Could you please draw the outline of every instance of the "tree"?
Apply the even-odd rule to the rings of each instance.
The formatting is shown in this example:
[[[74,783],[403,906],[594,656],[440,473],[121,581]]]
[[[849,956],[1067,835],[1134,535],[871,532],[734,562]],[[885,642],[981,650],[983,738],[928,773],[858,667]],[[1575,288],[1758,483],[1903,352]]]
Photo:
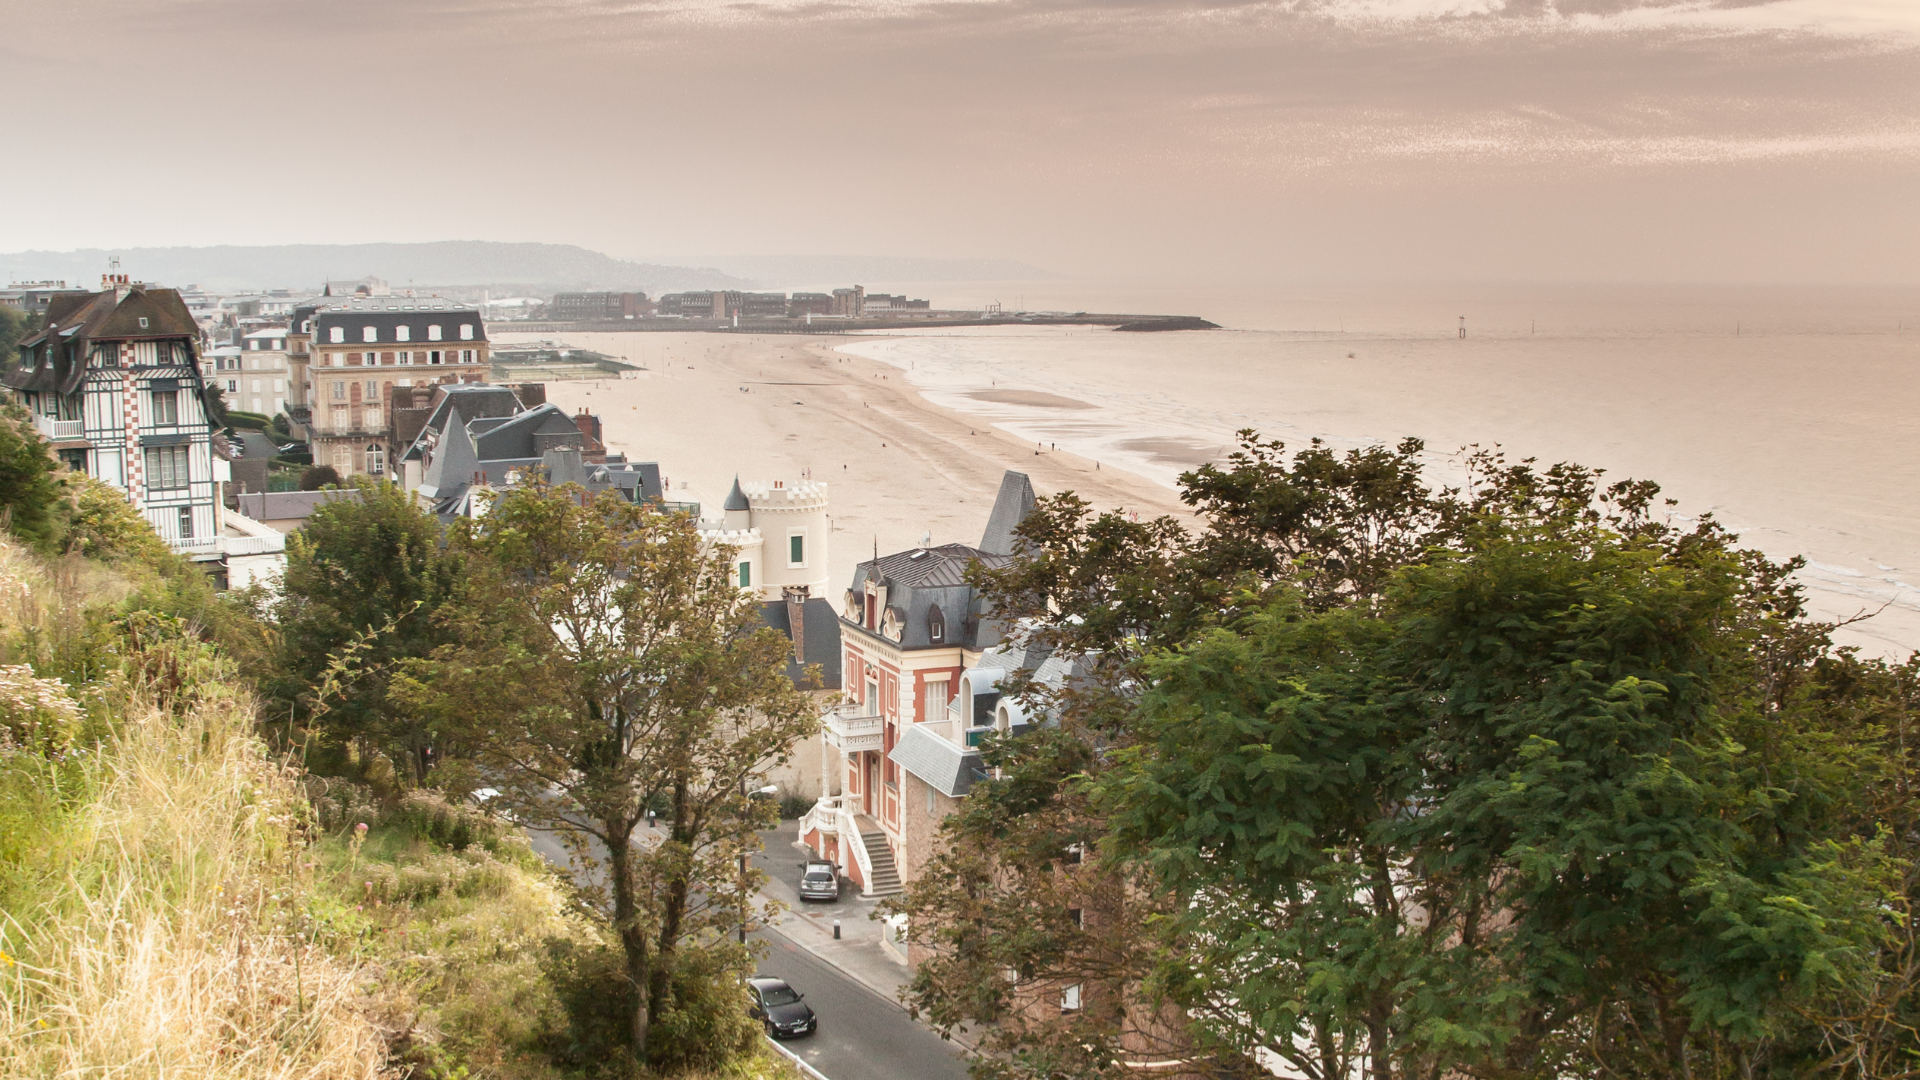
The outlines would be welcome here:
[[[735,1038],[752,1030],[727,1024],[745,1013],[732,1008],[748,958],[728,935],[745,914],[757,876],[738,872],[735,860],[757,842],[757,829],[771,822],[772,804],[748,796],[754,779],[818,723],[810,702],[785,675],[791,645],[778,633],[759,624],[753,596],[732,584],[733,551],[704,541],[692,519],[571,486],[518,488],[501,496],[480,519],[460,523],[451,545],[468,562],[459,600],[443,609],[439,620],[453,640],[427,658],[407,663],[402,697],[466,753],[515,819],[568,837],[580,865],[601,867],[606,885],[601,905],[623,945],[634,1054],[657,1064],[737,1051],[740,1045],[693,1045],[718,1023]],[[650,807],[664,807],[664,833],[634,838]],[[716,999],[727,1004],[725,1016],[712,1015]]]
[[[310,466],[303,471],[299,481],[300,489],[304,491],[315,491],[330,487],[340,487],[343,481],[338,471],[329,465],[318,464]]]
[[[389,686],[398,663],[427,655],[444,640],[433,616],[453,592],[461,569],[458,555],[441,552],[441,525],[396,484],[361,477],[349,491],[319,506],[301,529],[289,535],[286,570],[276,616],[281,630],[279,658],[263,689],[311,720],[321,704],[315,697],[332,670],[336,674],[319,723],[337,741],[359,740],[408,762],[416,782],[424,781],[437,759],[439,749],[430,732],[390,701]]]
[[[9,402],[0,413],[0,514],[5,528],[21,541],[47,554],[56,551],[64,533],[67,506],[58,473],[61,467],[53,457],[45,440],[34,429],[25,408]]]
[[[1070,495],[1045,501],[1021,528],[1026,553],[1007,569],[975,574],[1017,635],[1088,661],[1092,677],[1063,691],[1011,684],[1058,723],[988,747],[996,779],[976,785],[905,903],[916,943],[933,954],[913,982],[913,1003],[943,1026],[986,1024],[983,1073],[1049,1077],[1130,1075],[1122,1061],[1176,1058],[1215,1076],[1249,1074],[1256,1050],[1278,1055],[1304,1076],[1788,1076],[1823,1067],[1865,1076],[1913,1069],[1915,952],[1903,912],[1913,896],[1907,731],[1913,675],[1832,648],[1826,628],[1806,621],[1787,565],[1742,550],[1710,519],[1680,530],[1656,514],[1657,486],[1638,481],[1602,485],[1597,471],[1471,455],[1466,487],[1435,490],[1421,481],[1412,443],[1335,457],[1314,446],[1291,461],[1248,436],[1228,468],[1183,476],[1187,501],[1206,508],[1206,531],[1092,515]],[[1080,985],[1084,1008],[1066,1017],[1039,1007],[1062,985]]]

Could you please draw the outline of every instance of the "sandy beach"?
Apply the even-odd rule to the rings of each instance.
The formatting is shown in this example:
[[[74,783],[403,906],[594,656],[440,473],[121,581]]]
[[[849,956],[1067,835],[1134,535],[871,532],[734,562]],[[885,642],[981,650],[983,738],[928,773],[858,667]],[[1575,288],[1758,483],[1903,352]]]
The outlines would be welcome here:
[[[1316,436],[1340,447],[1424,437],[1435,479],[1456,480],[1461,446],[1500,444],[1513,459],[1568,460],[1662,483],[1683,519],[1710,512],[1774,558],[1803,555],[1813,614],[1833,621],[1879,611],[1839,636],[1875,654],[1903,656],[1920,643],[1920,517],[1911,507],[1920,445],[1920,337],[1892,324],[1880,333],[1849,326],[1754,334],[1584,328],[1547,336],[1517,329],[1460,340],[1448,333],[1251,331],[1133,335],[1081,328],[1026,328],[816,337],[657,333],[567,334],[566,341],[644,365],[640,379],[548,384],[550,401],[602,414],[611,448],[660,463],[676,494],[714,504],[734,478],[813,477],[833,485],[833,580],[846,581],[858,559],[920,542],[976,541],[1003,470],[1023,469],[1042,494],[1072,489],[1100,507],[1184,515],[1172,485],[1179,472],[1224,455],[1243,426],[1297,446]]]
[[[796,479],[806,474],[829,485],[833,526],[830,555],[835,603],[859,560],[915,546],[929,533],[935,543],[978,543],[1004,471],[1023,470],[1041,495],[1073,490],[1102,509],[1121,508],[1147,515],[1188,513],[1165,484],[1063,451],[1052,451],[932,403],[891,365],[839,352],[848,338],[664,333],[567,334],[568,344],[624,358],[647,369],[637,378],[547,383],[548,400],[570,411],[585,408],[601,415],[609,449],[660,463],[674,498],[698,501],[715,512],[737,474],[743,479]],[[497,341],[525,340],[526,335],[494,334]]]

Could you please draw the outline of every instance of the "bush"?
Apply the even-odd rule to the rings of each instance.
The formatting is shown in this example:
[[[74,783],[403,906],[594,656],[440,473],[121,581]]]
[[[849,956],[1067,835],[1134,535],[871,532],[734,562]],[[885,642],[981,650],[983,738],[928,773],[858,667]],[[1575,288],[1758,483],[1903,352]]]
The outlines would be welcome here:
[[[337,470],[328,465],[315,465],[305,470],[300,479],[300,488],[304,491],[314,491],[329,487],[339,487],[343,481]]]
[[[156,565],[170,556],[171,551],[142,514],[135,510],[120,491],[89,475],[75,473],[66,478],[73,506],[65,549],[99,560],[112,561],[130,558]]]
[[[779,800],[779,816],[784,820],[797,819],[802,817],[813,809],[817,801],[796,795],[782,793]]]
[[[10,403],[0,408],[0,520],[8,531],[32,548],[44,552],[56,551],[65,527],[65,501],[57,472],[61,466],[49,453],[48,445],[33,428],[30,416],[23,407]]]
[[[266,431],[270,423],[270,418],[263,414],[254,413],[235,410],[229,410],[226,418],[228,427],[239,430]]]
[[[749,1003],[741,975],[752,969],[744,964],[739,947],[714,946],[679,950],[674,954],[676,967],[669,975],[673,988],[667,999],[673,1003],[654,1019],[648,1035],[650,1064],[659,1072],[672,1075],[699,1069],[718,1070],[751,1053],[760,1030],[748,1013]]]

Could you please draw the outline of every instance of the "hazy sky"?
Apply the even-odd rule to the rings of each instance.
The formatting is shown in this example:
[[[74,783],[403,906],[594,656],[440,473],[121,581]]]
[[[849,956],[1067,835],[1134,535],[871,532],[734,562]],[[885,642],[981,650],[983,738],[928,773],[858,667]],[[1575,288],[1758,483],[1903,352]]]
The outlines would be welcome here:
[[[1,0],[0,72],[9,119],[0,248],[470,239],[570,241],[629,258],[690,251],[1012,257],[1071,273],[1255,279],[1376,278],[1920,281],[1920,0],[1291,0],[1277,3],[1033,0],[518,3],[502,0],[111,0],[71,4]]]

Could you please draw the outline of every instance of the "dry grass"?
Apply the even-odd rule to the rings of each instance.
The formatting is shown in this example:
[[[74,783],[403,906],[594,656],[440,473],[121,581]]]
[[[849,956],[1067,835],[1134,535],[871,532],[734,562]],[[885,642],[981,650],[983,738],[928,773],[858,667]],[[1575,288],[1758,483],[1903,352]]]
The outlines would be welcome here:
[[[252,729],[251,706],[228,680],[201,688],[172,715],[120,679],[76,694],[109,734],[51,754],[21,746],[0,756],[1,796],[29,809],[6,822],[16,832],[0,893],[0,1074],[8,1077],[221,1078],[351,1078],[377,1075],[384,1039],[353,1009],[354,975],[313,943],[297,830],[305,807],[291,774],[268,760]],[[23,561],[17,550],[0,550],[0,579],[28,595],[0,608],[11,655],[59,649],[60,630],[77,616],[54,573]]]

